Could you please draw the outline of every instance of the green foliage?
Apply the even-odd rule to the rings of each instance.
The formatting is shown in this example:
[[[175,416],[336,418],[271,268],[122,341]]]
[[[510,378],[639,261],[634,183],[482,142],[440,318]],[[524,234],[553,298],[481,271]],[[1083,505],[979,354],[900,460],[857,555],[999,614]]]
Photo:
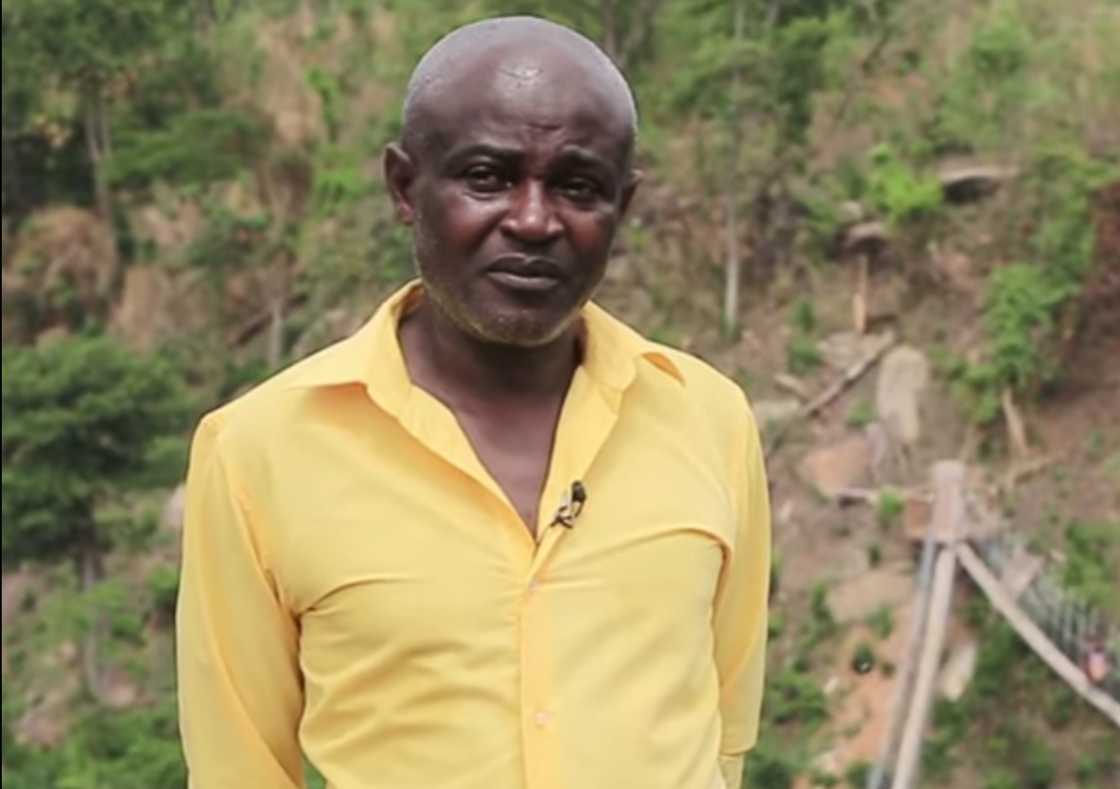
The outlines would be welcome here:
[[[1035,43],[1015,3],[999,4],[986,20],[973,31],[968,47],[942,83],[932,130],[935,147],[943,151],[959,151],[995,145],[1021,114],[1032,92],[1027,70]]]
[[[1114,521],[1086,522],[1074,520],[1065,529],[1067,559],[1063,569],[1063,583],[1092,606],[1110,612],[1120,612],[1120,589],[1116,582],[1118,565],[1120,561],[1120,523]]]
[[[880,527],[886,529],[894,527],[898,524],[905,509],[906,500],[903,495],[889,488],[883,488],[877,497],[876,516]]]
[[[152,707],[123,711],[91,711],[78,721],[60,747],[47,751],[16,745],[5,748],[5,768],[4,785],[13,789],[41,789],[48,786],[60,789],[99,789],[110,786],[126,789],[185,789],[186,773],[179,744],[176,706],[173,698]]]
[[[870,763],[864,760],[858,760],[848,765],[845,771],[845,780],[848,786],[854,789],[864,789],[867,785],[872,766]]]
[[[866,623],[876,634],[879,638],[884,639],[888,638],[893,631],[894,623],[892,610],[888,605],[883,605],[867,617]]]
[[[1037,658],[1003,619],[993,612],[979,599],[966,610],[970,624],[978,629],[979,651],[976,672],[964,696],[958,701],[938,700],[933,709],[932,728],[924,744],[922,759],[923,776],[934,785],[949,785],[951,771],[966,758],[983,769],[985,785],[1042,789],[1053,785],[1058,776],[1058,757],[1052,745],[1052,727],[1073,727],[1086,705]],[[1041,713],[1037,717],[1026,711],[1011,717],[1005,711],[1013,704]]]
[[[95,617],[103,617],[107,624],[109,633],[113,639],[130,643],[135,645],[141,643],[144,623],[143,612],[135,606],[135,591],[129,588],[122,578],[111,578],[98,583],[85,598],[86,606],[86,620],[83,624],[87,628],[91,626]]]
[[[744,786],[753,787],[766,787],[766,789],[792,789],[794,781],[800,770],[798,761],[778,744],[777,739],[763,735],[756,747],[750,752],[746,760],[744,776]]]
[[[149,574],[146,580],[146,585],[152,600],[152,607],[155,612],[168,619],[174,615],[176,606],[179,587],[179,573],[176,568],[168,565],[160,565]]]
[[[1020,789],[1019,777],[1012,771],[1006,768],[1001,767],[990,770],[984,780],[983,789]]]
[[[867,198],[872,206],[891,223],[898,225],[930,217],[936,214],[942,203],[942,192],[940,184],[936,177],[919,172],[903,161],[889,145],[879,145],[870,154],[870,168],[867,181]]]
[[[876,663],[876,657],[873,648],[865,642],[861,642],[856,648],[853,653],[850,663],[852,670],[859,674],[865,674],[872,670]]]
[[[798,375],[810,373],[819,367],[822,361],[822,357],[815,341],[809,336],[797,333],[792,336],[787,347],[787,365],[790,372]]]
[[[113,541],[113,520],[98,520],[98,507],[117,500],[128,491],[152,485],[148,460],[160,437],[185,428],[187,405],[179,374],[160,357],[136,357],[107,337],[78,338],[57,341],[42,348],[6,348],[3,357],[3,550],[5,564],[29,559],[54,560],[88,550],[105,550]]]
[[[324,145],[316,153],[313,199],[316,211],[322,215],[329,215],[343,207],[354,203],[370,193],[371,186],[370,180],[361,173],[362,157],[358,151],[348,149],[335,145]]]
[[[1094,190],[1115,176],[1115,168],[1066,146],[1046,146],[1037,154],[1026,176],[1024,185],[1028,215],[1023,219],[1029,232],[1021,252],[1033,261],[996,267],[990,276],[985,301],[984,323],[988,340],[983,358],[973,363],[954,360],[947,369],[954,391],[971,418],[980,425],[993,422],[1000,413],[1000,394],[1006,389],[1030,395],[1057,376],[1062,361],[1059,355],[1061,318],[1074,300],[1093,261],[1093,227],[1090,201]]]
[[[768,681],[765,703],[767,707],[767,718],[779,724],[796,722],[811,726],[824,722],[829,716],[828,700],[820,686],[807,674],[794,670],[788,670],[780,673]]]
[[[19,43],[18,55],[41,69],[40,78],[55,78],[75,86],[102,85],[119,72],[136,66],[137,55],[162,43],[184,20],[184,5],[166,0],[11,0],[4,4],[5,43]]]
[[[127,129],[121,133],[107,171],[108,179],[115,185],[137,188],[158,180],[184,185],[204,184],[216,180],[228,179],[254,161],[267,141],[267,131],[261,121],[239,110],[213,108],[196,110],[176,115],[170,119],[165,127],[151,130]]]
[[[796,301],[793,306],[790,317],[790,323],[796,330],[805,335],[810,335],[817,329],[817,322],[814,305],[811,300],[802,298]]]
[[[865,427],[875,421],[876,415],[874,404],[867,398],[860,398],[849,410],[846,417],[846,422],[849,426],[857,428]]]

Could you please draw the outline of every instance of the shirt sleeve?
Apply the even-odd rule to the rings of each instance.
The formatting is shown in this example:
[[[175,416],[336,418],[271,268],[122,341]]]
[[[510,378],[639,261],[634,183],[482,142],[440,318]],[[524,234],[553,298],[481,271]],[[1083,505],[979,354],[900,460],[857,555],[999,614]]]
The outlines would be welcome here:
[[[242,789],[246,787],[302,789],[302,758],[297,733],[303,702],[298,662],[298,628],[279,598],[263,544],[254,530],[245,501],[221,455],[213,415],[202,422],[194,438],[187,483],[181,578],[177,612],[177,662],[181,736],[192,789]]]
[[[770,513],[768,487],[758,430],[744,401],[731,469],[739,515],[735,546],[725,569],[715,604],[714,617],[715,658],[720,684],[720,709],[722,726],[721,765],[730,789],[739,787],[744,753],[755,745],[758,735],[764,676],[770,565]]]

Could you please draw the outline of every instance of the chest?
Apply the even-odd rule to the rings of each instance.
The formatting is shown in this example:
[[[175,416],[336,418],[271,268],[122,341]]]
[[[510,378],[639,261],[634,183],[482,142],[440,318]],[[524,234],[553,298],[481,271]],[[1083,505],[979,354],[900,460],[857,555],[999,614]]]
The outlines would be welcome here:
[[[580,605],[633,596],[638,605],[705,606],[734,540],[738,516],[733,506],[724,453],[669,430],[623,420],[597,450],[592,462],[578,473],[588,497],[572,529],[556,526],[534,540],[523,520],[477,479],[405,436],[380,436],[364,442],[352,428],[328,445],[305,446],[319,461],[297,479],[274,478],[254,499],[262,506],[261,519],[275,535],[277,580],[295,613],[317,615],[349,609],[359,598],[358,610],[382,615],[365,621],[391,622],[401,611],[410,616],[422,610],[442,618],[464,606],[493,612],[521,596],[530,580],[591,596]],[[543,449],[552,439],[538,434],[533,473],[518,473],[510,488],[537,506],[549,460]],[[578,442],[561,435],[555,461],[560,470],[582,468],[563,457],[578,450]],[[495,465],[520,456],[500,448]]]
[[[525,527],[532,533],[536,534],[541,495],[548,475],[555,432],[560,410],[559,403],[536,409],[498,414],[476,415],[461,414],[456,418],[480,462],[510,501]]]

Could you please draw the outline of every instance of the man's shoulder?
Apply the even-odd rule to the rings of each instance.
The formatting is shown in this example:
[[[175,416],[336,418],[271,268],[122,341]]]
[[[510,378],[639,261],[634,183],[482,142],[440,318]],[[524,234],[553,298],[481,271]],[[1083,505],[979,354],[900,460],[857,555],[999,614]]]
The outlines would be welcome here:
[[[649,341],[651,353],[662,357],[678,374],[688,398],[706,409],[714,409],[721,414],[732,412],[742,415],[749,412],[748,399],[740,384],[699,356],[673,347]]]
[[[303,405],[320,384],[347,384],[344,372],[354,337],[349,337],[331,344],[279,371],[206,414],[201,421],[199,432],[208,432],[214,440],[248,440],[277,435],[298,418]]]

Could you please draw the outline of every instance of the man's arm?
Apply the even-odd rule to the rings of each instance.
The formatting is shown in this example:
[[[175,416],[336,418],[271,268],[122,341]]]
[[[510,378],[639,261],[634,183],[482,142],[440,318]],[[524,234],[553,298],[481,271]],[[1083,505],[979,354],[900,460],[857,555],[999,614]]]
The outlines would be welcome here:
[[[192,789],[243,789],[249,787],[296,789],[303,786],[301,753],[296,736],[303,703],[298,663],[298,627],[278,597],[274,578],[270,575],[266,548],[253,528],[252,515],[220,452],[213,415],[200,425],[192,445],[184,524],[182,570],[177,613],[177,659],[181,732]]]
[[[732,465],[732,478],[736,487],[739,520],[733,556],[722,580],[714,611],[715,656],[720,682],[720,709],[722,721],[721,766],[728,789],[739,789],[743,766],[743,755],[757,740],[764,678],[770,563],[770,512],[767,482],[758,432],[753,419],[740,418]]]

